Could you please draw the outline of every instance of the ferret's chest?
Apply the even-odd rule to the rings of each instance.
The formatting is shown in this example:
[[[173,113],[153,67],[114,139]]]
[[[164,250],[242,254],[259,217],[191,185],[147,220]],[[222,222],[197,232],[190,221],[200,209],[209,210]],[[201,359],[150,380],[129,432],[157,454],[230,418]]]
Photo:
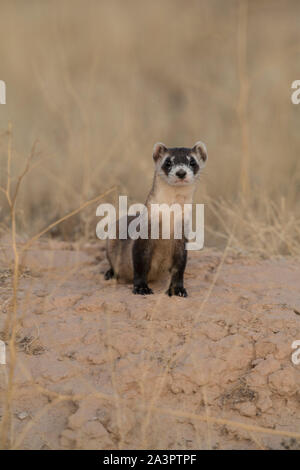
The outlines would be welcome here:
[[[149,222],[151,226],[151,233],[163,238],[167,237],[173,239],[176,232],[176,239],[181,232],[182,235],[182,226],[184,219],[185,204],[191,204],[192,200],[193,190],[191,187],[177,188],[167,185],[159,185],[151,195],[148,201],[147,207],[148,211]]]
[[[148,200],[147,205],[150,225],[154,224],[155,228],[154,232],[159,233],[159,239],[152,239],[153,249],[149,279],[154,280],[160,277],[171,269],[173,264],[174,250],[174,236],[175,226],[179,233],[180,225],[182,233],[183,212],[184,204],[192,204],[193,187],[183,187],[177,188],[160,182],[155,188]],[[151,220],[151,208],[152,204],[158,205],[162,205],[159,211],[158,217],[154,216]],[[168,232],[169,238],[163,239],[163,224],[170,224]],[[170,211],[171,206],[175,204],[179,205],[179,211]]]
[[[193,188],[189,187],[181,188],[176,188],[172,186],[166,185],[162,185],[157,187],[155,191],[151,196],[150,203],[159,204],[165,204],[171,206],[174,204],[178,204],[183,207],[184,204],[191,203],[193,194]]]

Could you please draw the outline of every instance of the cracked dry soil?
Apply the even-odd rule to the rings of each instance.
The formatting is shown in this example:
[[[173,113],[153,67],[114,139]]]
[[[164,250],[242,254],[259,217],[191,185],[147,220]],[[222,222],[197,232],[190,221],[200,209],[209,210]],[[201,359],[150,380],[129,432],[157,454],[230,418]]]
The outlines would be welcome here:
[[[300,339],[300,259],[287,258],[256,260],[245,257],[227,256],[221,267],[222,253],[209,249],[190,254],[186,274],[187,298],[169,298],[164,294],[167,284],[163,282],[152,285],[154,296],[133,296],[130,285],[116,285],[114,281],[104,281],[103,273],[107,267],[103,242],[81,245],[46,240],[35,245],[22,259],[18,298],[17,355],[12,415],[12,447],[23,449],[210,449],[300,448],[300,440],[289,433],[300,433],[300,367],[291,362],[292,342]],[[11,251],[3,242],[0,252],[0,332],[11,310]],[[0,367],[0,415],[3,415],[9,360],[8,365]],[[265,431],[250,426],[264,427]]]

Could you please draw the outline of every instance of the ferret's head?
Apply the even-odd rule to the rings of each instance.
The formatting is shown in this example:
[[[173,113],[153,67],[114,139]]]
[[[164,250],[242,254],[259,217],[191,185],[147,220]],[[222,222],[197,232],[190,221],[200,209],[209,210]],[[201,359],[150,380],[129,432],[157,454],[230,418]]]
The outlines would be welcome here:
[[[194,184],[199,177],[201,172],[205,165],[207,160],[207,152],[205,144],[199,140],[192,148],[179,147],[173,148],[167,148],[163,143],[156,143],[153,150],[153,157],[156,167],[156,173],[169,184],[173,186],[185,186]]]

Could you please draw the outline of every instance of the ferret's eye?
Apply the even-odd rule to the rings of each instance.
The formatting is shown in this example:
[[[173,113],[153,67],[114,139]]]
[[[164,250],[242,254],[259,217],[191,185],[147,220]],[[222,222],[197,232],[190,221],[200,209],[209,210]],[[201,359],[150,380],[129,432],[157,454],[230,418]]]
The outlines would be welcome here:
[[[164,165],[166,168],[170,168],[172,165],[171,161],[168,157],[164,163]]]
[[[191,167],[195,167],[197,165],[196,161],[192,156],[190,160],[190,165]]]

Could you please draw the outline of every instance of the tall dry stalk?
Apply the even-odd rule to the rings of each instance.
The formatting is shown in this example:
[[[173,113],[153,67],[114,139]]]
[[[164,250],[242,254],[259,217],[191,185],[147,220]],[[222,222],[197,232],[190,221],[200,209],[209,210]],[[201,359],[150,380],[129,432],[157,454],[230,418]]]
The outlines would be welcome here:
[[[11,225],[11,240],[14,258],[12,285],[13,289],[12,304],[11,315],[8,316],[7,322],[5,330],[5,335],[8,340],[10,360],[9,365],[7,390],[4,409],[4,413],[2,418],[0,434],[0,448],[4,449],[8,448],[10,444],[11,426],[11,409],[13,397],[13,392],[14,386],[13,382],[16,363],[16,351],[15,342],[16,338],[18,281],[19,277],[19,254],[16,241],[16,205],[19,188],[24,177],[29,170],[30,161],[35,152],[33,151],[28,159],[25,169],[18,179],[16,187],[13,195],[11,189],[11,172],[12,150],[12,127],[9,123],[8,137],[7,178],[6,188],[0,188],[5,195],[10,209]]]
[[[240,179],[241,191],[244,198],[249,196],[250,183],[249,182],[249,139],[248,116],[248,98],[249,88],[247,68],[247,38],[248,16],[248,0],[240,0],[238,8],[237,48],[238,76],[240,89],[239,90],[239,97],[237,105],[237,111],[241,134],[241,160]]]

